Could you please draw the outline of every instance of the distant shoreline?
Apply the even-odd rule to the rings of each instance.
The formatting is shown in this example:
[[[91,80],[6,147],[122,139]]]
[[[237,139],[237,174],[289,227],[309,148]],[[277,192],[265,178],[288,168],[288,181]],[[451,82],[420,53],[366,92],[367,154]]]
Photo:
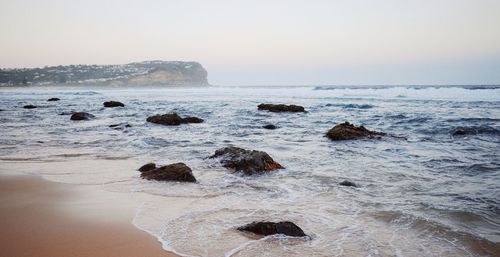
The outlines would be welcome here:
[[[197,62],[171,61],[144,61],[118,65],[81,65],[49,66],[41,68],[16,68],[0,69],[0,86],[36,86],[57,85],[70,86],[75,85],[120,86],[128,85],[137,86],[163,84],[186,85],[193,84],[208,85],[207,72],[203,66]]]
[[[317,90],[340,89],[375,89],[400,88],[411,88],[415,89],[434,88],[461,88],[473,90],[484,89],[499,89],[500,85],[482,85],[478,84],[466,85],[393,85],[313,85],[315,84],[307,85],[228,85],[206,84],[198,84],[195,83],[191,84],[153,84],[137,86],[139,85],[126,85],[128,84],[121,85],[95,84],[58,84],[36,85],[26,85],[4,86],[0,85],[0,89],[6,89],[10,88],[15,89],[28,89],[32,88],[49,89],[58,89],[62,88],[67,89],[89,89],[93,88],[104,89],[123,89],[132,88],[136,89],[159,88],[178,88],[201,87],[226,88],[226,87],[241,88],[292,88],[309,87],[316,88]]]

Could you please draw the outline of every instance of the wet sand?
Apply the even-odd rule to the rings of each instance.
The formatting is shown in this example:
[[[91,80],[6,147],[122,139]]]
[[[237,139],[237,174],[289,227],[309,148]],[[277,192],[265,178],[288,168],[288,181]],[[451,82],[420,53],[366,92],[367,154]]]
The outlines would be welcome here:
[[[102,210],[101,215],[115,215],[113,207],[96,199],[81,201],[82,194],[69,185],[51,182],[35,176],[10,176],[0,175],[0,248],[3,256],[29,257],[33,256],[46,257],[70,256],[75,257],[93,257],[104,256],[109,257],[148,256],[176,256],[163,250],[160,243],[153,237],[146,233],[135,228],[131,223],[133,216],[134,210],[129,208],[124,215],[116,215],[116,219],[112,218],[104,219],[88,218],[97,216],[84,213],[98,213]],[[83,215],[70,215],[81,210],[85,210]],[[103,205],[108,205],[108,208],[102,209]],[[123,209],[117,209],[121,214]]]

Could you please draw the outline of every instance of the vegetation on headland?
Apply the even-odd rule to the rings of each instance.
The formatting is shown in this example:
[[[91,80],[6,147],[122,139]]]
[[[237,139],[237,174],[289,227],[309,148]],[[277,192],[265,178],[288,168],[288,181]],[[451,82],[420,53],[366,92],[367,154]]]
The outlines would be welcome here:
[[[81,84],[121,86],[122,85],[159,85],[163,84],[178,85],[186,85],[190,84],[203,85],[208,85],[206,70],[198,62],[164,61],[147,61],[118,65],[80,65],[54,66],[39,68],[22,68],[0,69],[0,86],[58,85],[77,85]]]

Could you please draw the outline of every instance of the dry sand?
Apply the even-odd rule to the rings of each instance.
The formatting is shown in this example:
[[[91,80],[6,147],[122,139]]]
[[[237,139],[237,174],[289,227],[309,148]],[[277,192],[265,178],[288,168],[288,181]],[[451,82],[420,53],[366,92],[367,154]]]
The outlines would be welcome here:
[[[153,237],[146,233],[137,229],[130,223],[133,217],[133,210],[127,211],[123,217],[102,220],[85,218],[64,210],[68,208],[84,209],[92,213],[101,212],[107,212],[110,208],[102,210],[103,203],[95,200],[89,201],[83,201],[79,198],[84,197],[76,190],[69,185],[46,181],[39,177],[31,176],[0,176],[0,256],[33,257],[57,257],[61,256],[68,257],[97,257],[101,256],[110,257],[146,256],[150,257],[159,256],[176,256],[163,250],[160,243]],[[108,215],[115,215],[111,211]]]

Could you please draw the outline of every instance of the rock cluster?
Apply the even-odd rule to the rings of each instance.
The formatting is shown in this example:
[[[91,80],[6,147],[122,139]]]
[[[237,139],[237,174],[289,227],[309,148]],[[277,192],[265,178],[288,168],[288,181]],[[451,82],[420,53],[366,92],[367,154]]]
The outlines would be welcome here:
[[[185,118],[180,117],[177,113],[168,113],[170,114],[157,115],[151,116],[147,118],[147,121],[153,123],[164,125],[175,126],[188,123],[201,123],[205,120],[195,117],[183,117]]]
[[[386,134],[382,132],[371,131],[362,126],[357,127],[352,124],[348,122],[344,122],[335,126],[327,132],[326,136],[332,140],[336,141],[343,140],[349,140],[365,138],[372,138],[378,136],[385,136]]]
[[[272,112],[305,112],[305,111],[304,107],[296,105],[275,104],[259,104],[258,106],[258,110],[266,110]]]
[[[213,155],[208,158],[219,158],[222,166],[233,170],[237,172],[242,172],[246,175],[260,174],[274,170],[283,168],[280,164],[274,161],[266,152],[253,150],[248,150],[236,147],[226,147],[216,151],[214,155]]]

